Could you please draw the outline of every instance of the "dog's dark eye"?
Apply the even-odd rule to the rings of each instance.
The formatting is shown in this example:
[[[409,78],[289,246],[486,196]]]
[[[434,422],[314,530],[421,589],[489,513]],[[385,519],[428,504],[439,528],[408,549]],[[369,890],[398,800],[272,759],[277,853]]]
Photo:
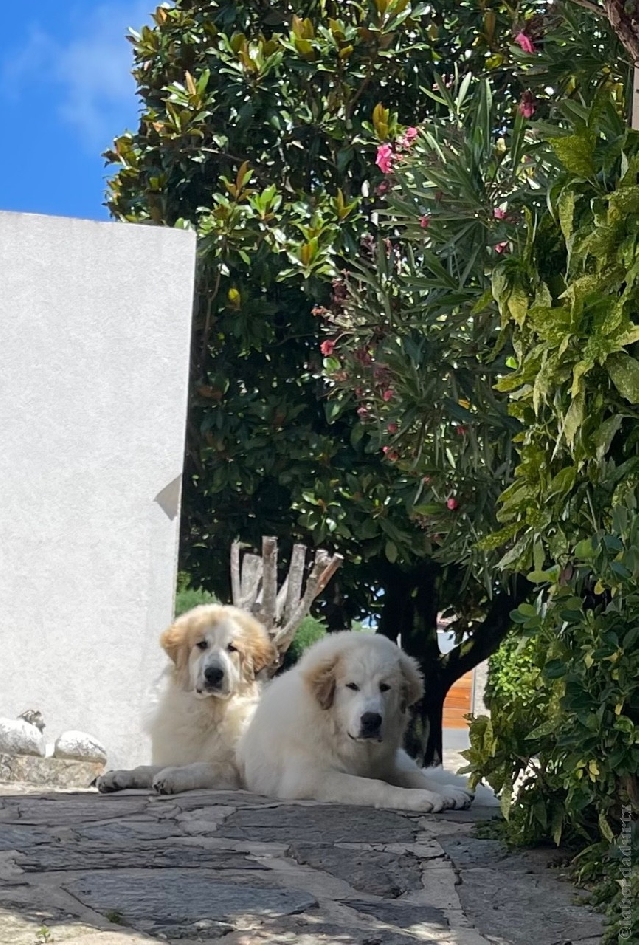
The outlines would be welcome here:
[[[237,648],[233,643],[229,643],[227,647],[228,652],[237,652]]]
[[[391,686],[385,683],[380,683],[379,688],[381,693],[382,692],[386,692],[390,690]]]
[[[356,684],[351,682],[351,683],[346,684],[346,688],[347,688],[353,691],[359,691],[359,686]]]
[[[206,640],[200,640],[196,645],[198,649],[202,650],[206,650],[208,647],[208,641]]]

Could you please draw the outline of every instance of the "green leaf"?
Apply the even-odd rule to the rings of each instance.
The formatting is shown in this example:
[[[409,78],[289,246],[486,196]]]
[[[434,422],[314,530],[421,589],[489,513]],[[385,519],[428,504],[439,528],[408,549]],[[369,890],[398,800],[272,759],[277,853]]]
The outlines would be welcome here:
[[[606,840],[610,843],[614,843],[614,834],[603,811],[599,811],[598,821],[599,829]]]
[[[596,144],[596,134],[589,130],[585,130],[581,133],[553,139],[550,144],[556,155],[567,170],[578,177],[587,178],[593,177],[595,173],[593,157]]]
[[[563,192],[558,202],[560,226],[565,240],[567,243],[572,235],[574,211],[575,209],[575,194],[573,190],[568,190]]]
[[[595,446],[597,458],[600,460],[607,454],[613,439],[622,424],[623,418],[623,414],[617,414],[605,421],[600,425],[593,437],[593,442]]]
[[[397,547],[394,542],[388,540],[385,544],[385,555],[389,562],[394,563],[397,559],[398,555],[398,551]]]
[[[574,549],[575,557],[583,559],[590,559],[595,556],[596,552],[592,539],[588,538],[589,539],[584,539],[578,542]]]
[[[605,365],[612,382],[620,394],[632,404],[639,404],[639,362],[625,352],[614,352],[608,356]]]
[[[502,815],[508,822],[513,799],[513,782],[510,778],[503,786],[500,799],[500,807]]]
[[[584,421],[585,407],[585,395],[581,391],[573,400],[565,416],[563,427],[563,433],[571,449],[574,445],[576,437]]]
[[[544,668],[544,675],[549,679],[557,679],[562,677],[566,674],[567,668],[565,663],[557,659],[555,659],[547,662]]]

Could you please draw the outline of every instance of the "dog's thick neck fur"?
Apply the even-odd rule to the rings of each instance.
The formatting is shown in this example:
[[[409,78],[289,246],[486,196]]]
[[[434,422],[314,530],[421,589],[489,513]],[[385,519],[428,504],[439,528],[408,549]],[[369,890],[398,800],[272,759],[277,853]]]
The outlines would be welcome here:
[[[196,763],[212,754],[223,762],[221,755],[228,755],[229,764],[234,760],[235,745],[253,714],[259,698],[260,688],[257,682],[247,683],[243,691],[229,699],[223,699],[212,696],[200,699],[194,691],[183,689],[183,678],[173,665],[164,671],[151,703],[145,723],[145,729],[151,737],[153,748],[152,764],[182,765]]]

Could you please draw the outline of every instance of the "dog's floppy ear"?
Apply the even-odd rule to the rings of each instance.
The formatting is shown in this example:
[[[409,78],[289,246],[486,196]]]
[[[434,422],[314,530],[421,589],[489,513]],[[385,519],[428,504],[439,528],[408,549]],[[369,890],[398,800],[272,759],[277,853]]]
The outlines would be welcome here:
[[[177,621],[161,634],[160,644],[177,669],[182,669],[185,661],[186,651],[184,644],[184,625]]]
[[[416,661],[402,651],[399,660],[402,677],[402,711],[404,711],[418,701],[423,696],[424,690],[424,683],[422,674]]]
[[[339,657],[335,654],[323,660],[319,660],[310,666],[304,674],[304,680],[322,709],[328,710],[333,705],[336,682],[336,670]]]

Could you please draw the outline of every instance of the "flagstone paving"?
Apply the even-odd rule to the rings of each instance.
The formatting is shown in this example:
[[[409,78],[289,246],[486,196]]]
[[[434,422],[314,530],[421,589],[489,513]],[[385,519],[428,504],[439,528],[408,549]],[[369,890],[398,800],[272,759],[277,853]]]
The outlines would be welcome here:
[[[420,942],[459,945],[599,945],[602,919],[583,905],[547,852],[508,854],[496,840],[479,840],[472,835],[473,822],[496,816],[495,807],[427,816],[306,802],[282,803],[244,793],[195,792],[167,798],[134,791],[102,796],[91,790],[79,793],[19,793],[6,786],[0,797],[0,945],[139,945],[162,942],[190,945],[220,941],[227,945],[416,945]]]

